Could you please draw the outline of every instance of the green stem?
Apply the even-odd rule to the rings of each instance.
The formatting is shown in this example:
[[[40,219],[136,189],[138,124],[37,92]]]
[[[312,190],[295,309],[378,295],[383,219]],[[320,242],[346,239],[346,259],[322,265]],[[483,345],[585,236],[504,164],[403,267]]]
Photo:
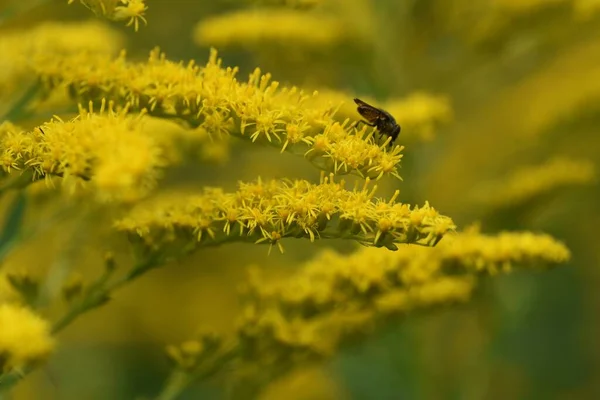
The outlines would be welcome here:
[[[109,294],[121,287],[134,280],[149,270],[160,265],[159,261],[153,258],[151,258],[138,264],[119,279],[109,284],[105,284],[109,276],[110,272],[105,273],[87,292],[84,298],[79,302],[71,307],[71,309],[59,320],[53,326],[51,332],[55,335],[68,326],[82,314],[86,312],[102,305],[109,300]]]
[[[15,385],[23,378],[28,374],[33,371],[34,367],[30,366],[27,366],[22,369],[14,369],[4,375],[0,375],[0,400],[4,400],[3,392],[5,392],[9,389]]]
[[[142,261],[132,268],[121,278],[111,283],[106,284],[112,271],[105,272],[88,290],[82,299],[71,307],[67,313],[52,326],[51,333],[56,334],[60,332],[83,314],[104,304],[108,301],[110,293],[135,279],[151,269],[161,265],[162,260],[153,257]],[[33,366],[26,366],[19,370],[15,369],[3,375],[0,375],[0,400],[2,397],[2,392],[6,392],[19,382],[23,378],[35,369]]]

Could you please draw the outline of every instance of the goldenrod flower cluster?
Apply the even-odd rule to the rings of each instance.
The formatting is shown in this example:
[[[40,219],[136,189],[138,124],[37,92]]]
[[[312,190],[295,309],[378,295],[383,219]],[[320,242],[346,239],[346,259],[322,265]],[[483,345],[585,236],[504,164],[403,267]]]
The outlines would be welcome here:
[[[594,183],[596,179],[596,173],[594,164],[586,160],[577,160],[561,157],[556,157],[540,165],[526,167],[515,170],[510,176],[501,180],[488,182],[484,184],[474,192],[473,196],[478,203],[496,207],[512,207],[526,202],[535,198],[572,185],[586,185]]]
[[[237,241],[277,245],[282,250],[280,240],[286,238],[308,238],[312,241],[321,238],[342,238],[355,240],[365,245],[396,249],[398,243],[414,243],[432,247],[448,232],[455,228],[451,219],[440,214],[426,203],[422,208],[394,202],[398,192],[388,201],[373,198],[375,189],[368,189],[366,184],[362,189],[346,190],[343,181],[337,184],[330,176],[317,185],[302,180],[294,181],[260,181],[240,184],[237,192],[227,193],[217,188],[204,188],[202,195],[184,196],[179,194],[135,207],[129,215],[116,223],[116,227],[152,250],[160,250],[202,247]]]
[[[0,152],[2,168],[9,173],[13,170],[30,170],[34,180],[58,176],[62,177],[64,182],[72,185],[86,181],[95,189],[99,197],[105,199],[134,200],[146,194],[155,185],[159,169],[165,163],[159,143],[150,135],[144,133],[141,128],[140,118],[128,116],[121,112],[115,112],[110,108],[105,111],[105,102],[95,113],[91,105],[89,111],[82,109],[78,118],[71,121],[63,121],[58,118],[28,132],[24,132],[9,124],[5,124],[0,127]]]
[[[329,250],[302,266],[296,274],[281,281],[268,282],[257,269],[253,269],[243,292],[244,305],[236,335],[237,345],[212,350],[212,354],[218,353],[221,359],[212,358],[204,363],[203,352],[188,350],[203,348],[192,341],[178,348],[170,347],[169,352],[183,369],[205,368],[212,367],[227,358],[236,359],[236,373],[248,374],[258,381],[268,381],[301,364],[322,360],[333,355],[340,346],[358,336],[370,333],[375,328],[390,321],[390,315],[405,315],[414,310],[468,301],[476,287],[478,274],[508,273],[513,268],[533,268],[563,263],[570,258],[570,252],[562,243],[547,235],[539,235],[528,232],[504,232],[495,236],[482,235],[475,230],[449,236],[436,247],[402,246],[396,253],[374,248],[364,248],[350,255],[343,255]]]
[[[501,232],[495,236],[479,234],[477,230],[471,229],[456,235],[447,236],[447,242],[443,243],[436,251],[442,255],[444,268],[450,272],[454,272],[458,268],[469,273],[481,273],[489,275],[494,275],[500,272],[505,273],[511,272],[515,266],[519,267],[536,268],[556,265],[568,261],[571,256],[569,249],[561,242],[546,234],[537,234],[529,232]]]
[[[563,244],[546,235],[523,233],[503,233],[497,236],[487,236],[475,233],[460,234],[433,248],[403,246],[397,253],[367,247],[346,257],[329,250],[308,263],[292,278],[282,282],[268,283],[258,275],[252,276],[246,296],[249,303],[242,317],[239,334],[244,354],[248,355],[248,362],[262,362],[268,365],[288,365],[294,358],[301,359],[331,355],[343,341],[371,328],[372,324],[391,314],[402,314],[421,308],[469,300],[476,281],[474,273],[485,272],[508,271],[513,267],[530,267],[562,263],[569,259],[570,253]]]
[[[376,145],[372,138],[373,132],[367,133],[366,129],[357,132],[347,121],[340,123],[333,118],[333,108],[309,108],[304,105],[309,96],[294,87],[278,89],[279,83],[271,80],[270,74],[263,75],[257,68],[250,76],[248,82],[239,82],[235,77],[237,68],[222,68],[216,52],[212,52],[208,63],[203,69],[191,63],[186,65],[169,61],[159,51],[152,51],[148,63],[128,63],[123,56],[114,60],[100,56],[85,55],[59,58],[54,57],[36,66],[37,72],[49,88],[66,87],[75,98],[85,101],[107,99],[132,111],[146,110],[152,116],[175,119],[203,129],[211,135],[230,134],[257,142],[267,143],[306,157],[320,168],[340,174],[351,173],[378,179],[385,175],[398,176],[402,147],[397,145],[389,152],[384,145]]]
[[[54,347],[54,342],[49,333],[49,327],[47,323],[28,309],[21,306],[9,304],[0,304],[0,373],[26,365],[36,364],[47,358],[50,354]]]
[[[88,8],[96,14],[115,21],[128,21],[127,26],[133,25],[136,32],[139,28],[140,21],[147,22],[144,16],[147,8],[143,0],[79,0],[80,3]],[[68,0],[69,5],[76,0]]]

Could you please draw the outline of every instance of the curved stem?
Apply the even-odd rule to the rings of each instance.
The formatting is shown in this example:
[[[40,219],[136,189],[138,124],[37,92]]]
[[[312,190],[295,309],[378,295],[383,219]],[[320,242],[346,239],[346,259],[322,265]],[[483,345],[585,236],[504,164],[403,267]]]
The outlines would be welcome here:
[[[106,284],[112,272],[107,270],[89,289],[82,300],[72,306],[66,314],[53,325],[51,332],[55,335],[68,326],[82,314],[88,311],[98,307],[106,303],[109,299],[109,294],[140,276],[149,270],[160,265],[160,261],[150,258],[147,260],[143,261],[138,264],[122,277],[112,283]]]
[[[73,304],[67,313],[54,324],[51,330],[51,334],[57,334],[73,322],[83,314],[104,304],[110,299],[109,295],[115,290],[135,279],[151,269],[157,267],[162,264],[162,260],[155,257],[150,257],[138,263],[121,278],[110,283],[108,281],[113,271],[108,268],[105,272],[99,279],[90,286],[80,301]],[[6,392],[19,382],[23,378],[36,368],[28,365],[20,369],[15,369],[3,375],[0,375],[0,400],[2,397],[2,392]]]

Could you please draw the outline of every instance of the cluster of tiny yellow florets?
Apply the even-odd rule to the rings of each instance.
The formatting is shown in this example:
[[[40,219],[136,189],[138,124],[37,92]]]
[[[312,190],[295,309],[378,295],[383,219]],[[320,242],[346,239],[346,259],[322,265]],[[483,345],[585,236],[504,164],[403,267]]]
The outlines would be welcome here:
[[[134,239],[155,250],[177,249],[216,245],[227,242],[241,241],[281,246],[280,240],[286,238],[307,238],[312,241],[319,238],[344,238],[358,241],[366,245],[396,249],[398,243],[413,243],[429,246],[435,245],[447,232],[455,228],[451,219],[440,214],[427,204],[420,208],[394,202],[397,194],[389,201],[373,198],[375,189],[368,189],[366,184],[362,189],[346,190],[343,182],[337,183],[330,177],[315,185],[302,180],[240,183],[238,192],[228,193],[216,188],[204,188],[203,194],[192,196],[176,195],[136,206],[129,215],[115,223],[118,229],[127,233]]]
[[[444,267],[448,273],[457,268],[472,273],[482,273],[492,275],[500,272],[505,273],[511,272],[515,266],[521,268],[525,267],[534,268],[552,266],[568,261],[571,256],[569,249],[561,242],[546,234],[538,234],[530,232],[501,232],[493,236],[480,234],[477,230],[469,230],[457,235],[447,236],[447,242],[437,250],[443,255]]]
[[[569,259],[570,253],[563,244],[548,236],[529,233],[503,233],[497,236],[488,236],[473,232],[459,234],[433,248],[402,246],[398,253],[372,248],[365,248],[347,256],[328,251],[311,261],[290,279],[270,283],[256,273],[251,276],[246,293],[247,306],[242,315],[238,336],[249,363],[264,363],[261,367],[288,365],[333,354],[339,345],[356,334],[372,328],[375,323],[389,320],[387,316],[407,313],[412,310],[439,305],[468,301],[475,286],[477,273],[486,272],[508,271],[513,267],[523,268],[561,264]]]
[[[116,112],[103,104],[95,113],[91,105],[89,110],[81,109],[79,116],[71,121],[63,121],[57,118],[31,131],[24,131],[7,122],[0,126],[0,164],[5,172],[10,173],[16,170],[21,172],[31,171],[32,180],[47,179],[53,176],[63,177],[63,182],[71,184],[81,184],[86,181],[96,189],[99,197],[109,199],[134,200],[148,192],[155,185],[159,169],[165,163],[159,143],[150,135],[144,133],[141,128],[140,117],[132,117],[123,112]]]
[[[244,307],[240,316],[236,339],[235,351],[222,349],[221,357],[234,357],[240,370],[253,376],[258,381],[268,381],[303,363],[320,361],[334,354],[340,346],[357,336],[367,334],[377,327],[390,321],[390,316],[404,315],[415,310],[468,301],[477,283],[477,276],[482,273],[490,274],[510,271],[512,267],[531,268],[561,264],[570,258],[569,250],[560,242],[547,235],[538,235],[527,232],[508,232],[493,236],[484,235],[472,230],[461,234],[450,235],[436,247],[402,246],[396,253],[374,248],[364,248],[350,255],[344,255],[328,250],[306,264],[289,279],[270,281],[263,277],[259,269],[253,269],[243,291]],[[195,368],[200,361],[194,358],[198,352],[184,351],[188,358],[185,365]],[[209,364],[213,365],[217,362],[212,359]]]
[[[84,101],[106,98],[118,105],[127,106],[133,111],[147,109],[150,115],[177,120],[194,127],[200,127],[212,135],[230,134],[257,142],[267,143],[297,154],[304,155],[316,165],[324,170],[340,174],[353,173],[366,177],[378,179],[385,175],[398,176],[402,146],[396,146],[389,152],[384,145],[376,145],[372,139],[373,132],[367,134],[366,129],[358,132],[347,122],[341,123],[334,121],[332,108],[310,108],[305,105],[308,95],[294,87],[278,89],[279,83],[272,81],[269,74],[264,75],[257,69],[250,76],[248,82],[239,82],[235,77],[237,68],[223,68],[214,50],[207,65],[201,68],[191,63],[185,65],[168,61],[163,54],[153,51],[147,63],[128,63],[123,56],[114,60],[104,57],[81,56],[50,58],[35,67],[47,87],[65,86],[73,96]]]
[[[147,8],[143,0],[79,0],[80,3],[88,8],[96,14],[115,21],[128,21],[127,26],[133,25],[136,31],[139,29],[140,20],[147,24],[147,22],[144,16]],[[76,0],[68,0],[69,5]]]
[[[0,304],[0,375],[4,372],[16,367],[38,363],[47,358],[53,349],[54,345],[54,341],[50,335],[50,330],[46,321],[45,321],[23,306],[10,304]]]
[[[556,157],[540,165],[530,166],[517,169],[508,177],[498,181],[485,182],[473,194],[473,198],[479,203],[495,207],[510,207],[519,205],[536,198],[573,185],[588,185],[594,183],[597,178],[595,167],[593,163],[587,160],[577,160],[560,157]]]
[[[290,311],[293,307],[300,316],[312,315],[318,310],[339,310],[340,304],[351,305],[358,301],[379,304],[394,290],[410,291],[419,286],[437,282],[441,279],[447,283],[449,278],[459,278],[480,273],[493,274],[500,272],[510,272],[514,266],[521,268],[552,265],[566,262],[571,256],[565,245],[548,235],[525,232],[506,232],[493,236],[483,235],[476,232],[466,232],[449,236],[435,248],[403,246],[395,253],[372,248],[365,248],[348,256],[344,256],[329,250],[310,262],[292,279],[283,284],[279,282],[270,285],[255,277],[251,285],[254,294],[262,299],[275,299],[282,309]],[[468,291],[458,289],[455,293],[459,299],[468,295]],[[418,301],[431,302],[419,295]],[[433,298],[444,297],[433,294]],[[458,288],[466,288],[460,283]]]

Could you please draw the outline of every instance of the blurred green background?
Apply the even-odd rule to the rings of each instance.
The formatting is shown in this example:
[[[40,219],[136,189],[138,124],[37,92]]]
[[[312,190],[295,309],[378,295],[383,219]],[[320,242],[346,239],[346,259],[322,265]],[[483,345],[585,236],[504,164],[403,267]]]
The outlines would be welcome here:
[[[573,252],[571,264],[543,273],[519,273],[487,279],[470,304],[411,317],[391,324],[384,331],[341,352],[331,363],[294,374],[270,386],[263,399],[600,399],[600,272],[600,249],[598,239],[600,190],[596,184],[566,183],[511,204],[492,205],[476,201],[472,194],[485,185],[499,185],[517,169],[540,164],[556,156],[598,162],[600,151],[600,2],[589,0],[324,0],[293,7],[282,1],[221,0],[217,1],[149,0],[146,18],[149,22],[136,33],[119,23],[105,22],[126,35],[128,55],[142,60],[157,45],[173,60],[195,59],[201,65],[207,60],[209,47],[216,46],[226,66],[239,66],[242,80],[258,65],[283,84],[321,90],[336,90],[370,98],[381,103],[420,91],[448,97],[452,107],[453,121],[436,126],[434,140],[403,142],[404,130],[397,142],[406,145],[401,173],[404,181],[383,181],[378,192],[382,196],[400,188],[400,201],[419,204],[427,200],[462,227],[480,220],[484,233],[506,229],[544,231],[565,242]],[[15,399],[114,399],[153,398],[170,370],[163,345],[187,339],[201,325],[224,331],[232,329],[238,306],[235,286],[244,279],[244,268],[252,262],[283,276],[326,246],[347,252],[356,246],[336,241],[315,243],[285,242],[286,253],[267,256],[265,247],[237,244],[202,251],[181,262],[157,270],[118,293],[112,303],[83,317],[61,335],[58,351],[48,364],[19,385]],[[302,159],[245,143],[233,142],[228,162],[221,165],[193,165],[170,172],[169,179],[179,182],[216,185],[232,188],[237,180],[278,177],[302,178],[317,182],[320,173]],[[336,33],[319,40],[287,33],[285,41],[269,35],[268,13],[282,9],[322,21],[320,27],[327,32],[336,24]],[[25,29],[45,21],[78,21],[94,17],[83,7],[50,0],[4,24],[2,30]],[[252,12],[265,17],[265,35],[251,39],[229,23],[215,24],[215,19],[237,12]],[[31,248],[60,252],[61,244],[40,241],[18,251],[12,260],[33,271],[43,263]],[[223,399],[219,383],[196,383],[182,399]],[[99,268],[88,260],[101,250],[93,238],[79,245],[75,257],[85,271]],[[201,26],[211,26],[212,34],[197,38]],[[300,27],[290,24],[284,28],[291,32]],[[395,117],[402,126],[402,114]]]

